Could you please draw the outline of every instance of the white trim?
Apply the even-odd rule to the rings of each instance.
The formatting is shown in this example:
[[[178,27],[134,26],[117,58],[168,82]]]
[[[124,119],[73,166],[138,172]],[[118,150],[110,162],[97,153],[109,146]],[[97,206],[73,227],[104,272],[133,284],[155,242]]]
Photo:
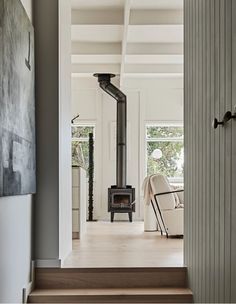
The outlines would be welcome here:
[[[147,120],[149,121],[145,121],[145,128],[149,126],[156,126],[165,127],[163,126],[169,127],[173,126],[174,127],[184,127],[184,125],[183,121],[173,121],[175,120],[168,121],[164,120],[166,121],[157,121]]]
[[[140,178],[139,183],[140,189],[139,187],[140,207],[140,216],[142,220],[144,218],[144,214],[143,193],[142,186],[144,179],[146,175],[145,166],[146,161],[145,157],[146,153],[145,146],[145,123],[146,111],[145,100],[147,100],[148,96],[148,94],[147,89],[141,89],[140,91],[139,89],[140,113],[139,118],[140,122],[139,137],[140,141],[139,150],[139,154]]]
[[[125,1],[124,14],[124,25],[123,29],[122,48],[121,60],[120,75],[120,87],[123,87],[124,83],[124,77],[125,69],[126,57],[127,45],[128,31],[130,18],[131,4],[131,0],[127,0]]]
[[[61,263],[62,265],[61,259],[44,259],[46,260],[38,259],[40,260],[35,260],[35,267],[38,268],[61,268]]]
[[[181,137],[177,138],[172,137],[174,138],[169,137],[163,138],[147,138],[146,136],[146,142],[170,142],[168,141],[175,142],[182,142],[185,140]]]
[[[86,120],[82,120],[79,122],[71,124],[72,127],[81,127],[79,126],[84,127],[82,126],[89,127],[95,127],[95,123],[96,124],[94,120],[92,123],[90,119],[87,123]]]
[[[95,200],[94,207],[94,217],[95,219],[99,219],[101,218],[102,210],[102,170],[103,166],[102,151],[103,142],[102,129],[102,113],[103,107],[102,98],[102,94],[100,90],[96,89],[96,112],[97,116],[96,125],[95,129],[96,135],[99,140],[95,140],[94,153],[94,180],[96,181],[94,185],[94,196]]]
[[[33,282],[31,282],[26,286],[28,287],[23,288],[22,291],[22,303],[24,304],[28,303],[28,298],[31,293],[34,289],[34,285]]]
[[[28,297],[35,288],[35,261],[31,261],[31,266],[30,281],[24,289],[23,287],[22,294],[22,303],[26,304],[28,300]]]

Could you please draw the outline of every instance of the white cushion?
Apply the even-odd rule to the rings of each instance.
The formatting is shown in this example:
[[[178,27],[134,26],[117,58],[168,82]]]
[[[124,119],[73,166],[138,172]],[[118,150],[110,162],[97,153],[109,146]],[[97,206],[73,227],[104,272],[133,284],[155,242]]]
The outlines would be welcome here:
[[[173,191],[166,177],[160,174],[157,174],[151,177],[151,183],[153,194],[157,194],[166,192],[170,192]],[[157,196],[156,198],[160,207],[161,210],[171,210],[175,209],[176,205],[174,194],[170,193],[172,194],[168,194]]]
[[[167,231],[169,235],[183,235],[184,233],[184,209],[182,208],[178,208],[176,209],[163,211],[163,216]]]
[[[157,229],[157,222],[155,214],[153,210],[152,204],[145,204],[144,207],[144,231],[156,231]]]

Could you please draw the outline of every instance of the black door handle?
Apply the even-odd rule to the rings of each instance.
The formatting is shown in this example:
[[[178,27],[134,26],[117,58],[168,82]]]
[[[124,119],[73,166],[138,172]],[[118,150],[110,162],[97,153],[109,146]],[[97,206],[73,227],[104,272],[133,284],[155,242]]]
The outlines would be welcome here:
[[[227,111],[224,116],[222,121],[218,121],[217,118],[214,119],[212,123],[213,128],[215,129],[220,125],[224,126],[229,120],[234,119],[236,118],[236,114],[232,114],[232,112],[231,111]]]

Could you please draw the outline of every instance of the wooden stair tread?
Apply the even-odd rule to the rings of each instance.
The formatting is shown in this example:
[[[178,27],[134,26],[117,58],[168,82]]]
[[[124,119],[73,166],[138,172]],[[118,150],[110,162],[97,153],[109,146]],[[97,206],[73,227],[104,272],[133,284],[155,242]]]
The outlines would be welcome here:
[[[28,299],[28,303],[193,303],[193,297],[191,290],[187,286],[187,271],[185,267],[173,267],[163,268],[158,268],[72,268],[36,269],[36,289],[30,295]]]
[[[36,268],[36,270],[40,273],[54,272],[59,273],[57,272],[64,273],[62,272],[79,273],[77,272],[83,273],[98,272],[96,273],[111,272],[141,272],[145,271],[152,272],[168,271],[166,272],[177,271],[186,271],[188,267],[184,266],[174,266],[176,267],[170,266],[172,267],[76,267],[70,268],[72,267],[54,268]]]
[[[191,289],[187,288],[110,288],[108,289],[44,289],[34,290],[31,294],[30,296],[40,296],[45,295],[49,296],[60,295],[60,296],[67,295],[65,296],[72,295],[133,295],[171,295],[169,294],[176,295],[192,295]]]
[[[33,291],[30,295],[28,299],[28,303],[193,303],[193,298],[191,290],[187,288],[111,288],[105,289],[106,288],[102,289],[41,289]]]

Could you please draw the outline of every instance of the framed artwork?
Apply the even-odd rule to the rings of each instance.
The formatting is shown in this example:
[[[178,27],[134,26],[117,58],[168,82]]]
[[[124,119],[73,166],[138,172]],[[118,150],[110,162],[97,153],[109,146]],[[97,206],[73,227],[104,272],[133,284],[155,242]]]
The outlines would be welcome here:
[[[0,0],[0,196],[10,196],[36,193],[36,173],[35,140],[35,78],[34,55],[34,29],[22,5],[20,0]]]

